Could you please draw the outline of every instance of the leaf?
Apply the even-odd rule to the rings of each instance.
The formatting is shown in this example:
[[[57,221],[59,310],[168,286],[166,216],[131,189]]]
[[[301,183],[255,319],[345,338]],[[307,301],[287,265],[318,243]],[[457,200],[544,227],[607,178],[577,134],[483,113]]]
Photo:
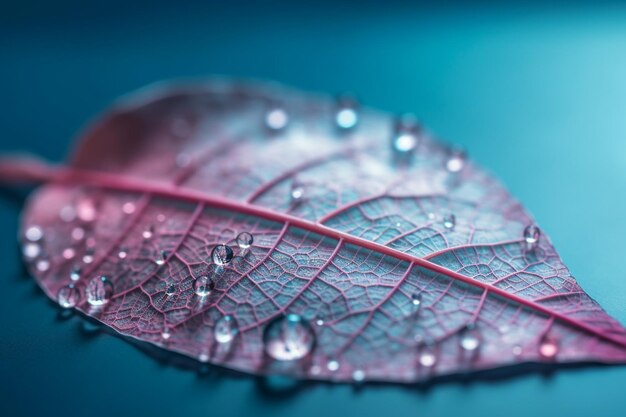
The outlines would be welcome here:
[[[213,364],[256,374],[281,373],[303,378],[336,380],[419,381],[438,376],[531,362],[552,363],[584,362],[623,363],[626,359],[626,331],[579,287],[547,238],[535,227],[532,219],[495,179],[468,160],[462,152],[443,145],[408,118],[394,122],[387,114],[360,108],[347,97],[336,101],[275,86],[215,82],[201,85],[153,88],[122,101],[86,134],[67,167],[53,167],[31,161],[5,162],[0,177],[50,180],[30,200],[23,219],[23,250],[31,271],[48,296],[93,317],[120,333]]]

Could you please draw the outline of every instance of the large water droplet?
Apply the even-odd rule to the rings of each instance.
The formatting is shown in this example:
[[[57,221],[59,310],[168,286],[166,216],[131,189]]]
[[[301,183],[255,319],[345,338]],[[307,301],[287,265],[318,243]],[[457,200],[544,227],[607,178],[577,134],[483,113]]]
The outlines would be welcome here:
[[[76,227],[72,230],[71,234],[72,238],[77,241],[78,241],[82,240],[85,236],[85,230],[81,227]]]
[[[478,350],[480,346],[481,342],[481,338],[480,334],[474,325],[469,325],[461,330],[460,335],[459,344],[462,349],[467,352],[474,352]]]
[[[542,359],[547,360],[551,360],[555,358],[559,350],[558,341],[549,336],[544,336],[540,342],[539,347],[539,353]]]
[[[357,125],[359,117],[358,112],[358,104],[355,100],[347,96],[345,96],[338,99],[336,111],[335,116],[335,122],[337,127],[342,130],[348,130],[352,129]]]
[[[235,320],[231,315],[226,315],[218,319],[213,330],[215,340],[219,343],[224,344],[229,343],[235,338],[238,333],[238,328]]]
[[[449,154],[445,165],[447,170],[451,173],[458,173],[464,168],[466,159],[466,154],[463,150],[457,149],[452,149]]]
[[[32,260],[36,258],[41,254],[42,250],[41,246],[37,243],[31,242],[27,242],[29,243],[25,243],[22,249],[23,256],[28,260]]]
[[[539,228],[535,225],[528,225],[524,230],[523,235],[525,243],[525,249],[528,251],[533,251],[537,246],[539,242],[541,233]]]
[[[25,238],[30,241],[33,242],[37,242],[43,238],[43,230],[38,226],[31,226],[26,229],[25,234]]]
[[[243,232],[239,233],[236,239],[237,245],[242,249],[248,249],[253,243],[253,239],[254,241],[252,234],[251,234],[247,232]]]
[[[90,280],[85,289],[85,292],[88,303],[94,306],[100,306],[106,304],[110,300],[113,295],[113,284],[104,275],[99,277],[95,277]]]
[[[215,285],[211,279],[207,276],[199,276],[194,282],[194,291],[198,296],[203,297],[210,295]]]
[[[456,224],[456,218],[454,214],[448,214],[444,216],[443,220],[443,224],[445,228],[450,230],[454,228]]]
[[[214,247],[211,253],[211,258],[213,262],[217,265],[224,265],[229,263],[232,259],[234,254],[232,248],[229,246],[221,244],[223,245],[218,245]]]
[[[265,329],[263,336],[265,350],[268,355],[276,360],[285,361],[299,360],[308,355],[313,349],[315,342],[315,335],[309,324],[300,316],[296,314],[288,314],[272,321]]]
[[[272,130],[280,130],[284,128],[287,124],[289,120],[288,114],[284,109],[280,108],[273,108],[268,111],[265,116],[265,123],[268,128]]]
[[[79,303],[80,299],[80,291],[74,284],[70,284],[65,286],[60,289],[57,295],[57,300],[60,306],[64,308],[73,308]]]

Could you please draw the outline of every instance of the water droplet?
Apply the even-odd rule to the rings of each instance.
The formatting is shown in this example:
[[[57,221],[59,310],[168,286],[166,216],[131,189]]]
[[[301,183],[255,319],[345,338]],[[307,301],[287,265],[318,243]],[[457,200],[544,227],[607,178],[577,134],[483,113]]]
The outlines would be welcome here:
[[[91,222],[95,220],[96,216],[96,207],[95,203],[93,199],[89,197],[83,197],[77,202],[76,210],[78,218],[84,222]]]
[[[323,326],[325,323],[326,322],[322,319],[324,318],[318,317],[316,320],[316,325],[319,326]]]
[[[427,344],[422,344],[420,347],[418,360],[419,364],[423,367],[429,368],[434,366],[437,361],[437,357],[436,353],[434,349],[431,345]]]
[[[421,293],[417,292],[412,294],[411,299],[412,304],[417,310],[420,306],[422,301],[422,298]]]
[[[296,183],[292,183],[292,185],[290,193],[291,202],[293,203],[297,203],[299,202],[303,199],[305,191],[304,187],[300,184]]]
[[[443,225],[445,228],[450,230],[454,228],[456,223],[456,218],[454,214],[448,214],[444,216],[443,221]]]
[[[122,207],[122,211],[126,214],[130,214],[134,213],[136,208],[134,203],[132,202],[125,202]]]
[[[28,260],[32,260],[39,256],[40,255],[42,251],[41,246],[37,243],[30,242],[25,244],[24,245],[22,249],[23,256]]]
[[[167,340],[171,337],[171,333],[166,328],[161,334],[161,336],[163,340]]]
[[[208,362],[209,360],[209,355],[206,353],[202,353],[198,356],[198,360],[201,362]]]
[[[62,255],[64,259],[69,260],[73,259],[75,255],[75,250],[72,248],[67,248],[63,250]]]
[[[94,258],[94,249],[92,248],[87,248],[84,255],[83,256],[83,261],[85,264],[89,264],[93,262]]]
[[[124,247],[123,247],[119,249],[118,256],[121,259],[125,259],[128,255],[128,248]]]
[[[235,321],[233,317],[229,315],[226,315],[218,319],[213,330],[214,337],[217,342],[223,344],[229,343],[235,338],[238,333],[238,329]]]
[[[60,289],[57,295],[57,300],[60,306],[64,308],[70,308],[74,307],[79,303],[80,299],[80,291],[74,284],[70,284],[65,286]]]
[[[480,347],[481,339],[480,335],[478,331],[474,325],[469,325],[461,330],[459,344],[462,349],[467,352],[472,352],[476,351]]]
[[[166,295],[170,296],[175,294],[177,289],[176,285],[175,284],[171,284],[169,285],[168,285],[165,291]]]
[[[233,251],[231,247],[226,245],[218,245],[214,247],[211,253],[211,258],[213,262],[217,265],[223,265],[227,264],[232,261],[233,255]]]
[[[154,228],[153,226],[149,226],[147,229],[142,232],[142,237],[146,240],[148,240],[152,238],[154,232]]]
[[[315,335],[309,324],[300,316],[296,314],[289,314],[273,320],[265,329],[263,336],[263,340],[266,353],[271,357],[277,360],[284,361],[298,360],[306,356],[312,351],[315,341]]]
[[[542,359],[547,360],[551,360],[555,358],[557,354],[559,349],[558,342],[554,339],[548,336],[541,339],[539,347],[539,353]]]
[[[168,256],[168,254],[165,250],[161,250],[158,256],[156,257],[155,262],[158,266],[160,266],[164,264]]]
[[[49,270],[50,266],[50,262],[48,260],[44,259],[37,261],[36,265],[36,269],[41,272],[45,272]]]
[[[525,243],[525,247],[527,251],[533,251],[537,246],[539,242],[541,233],[540,229],[535,225],[528,225],[524,230],[523,235]]]
[[[76,227],[72,230],[71,234],[72,238],[77,241],[78,241],[82,240],[85,236],[85,230],[81,227]]]
[[[419,125],[414,117],[409,115],[400,118],[396,121],[394,131],[391,142],[392,148],[397,156],[401,156],[411,154],[417,147],[419,140]]]
[[[250,247],[253,243],[253,235],[247,232],[241,232],[243,233],[239,233],[236,239],[237,245],[242,249],[246,249]]]
[[[335,116],[335,122],[338,128],[342,130],[348,130],[352,129],[357,125],[359,117],[358,112],[358,103],[352,98],[348,96],[338,98],[337,105]]]
[[[338,370],[340,366],[340,364],[337,360],[333,359],[332,359],[328,361],[326,366],[329,371],[334,372]]]
[[[309,370],[310,374],[313,375],[319,375],[321,372],[321,367],[318,365],[312,365]]]
[[[80,267],[79,266],[75,266],[71,269],[70,274],[70,279],[73,281],[77,281],[80,279],[82,271]]]
[[[95,277],[90,280],[85,289],[86,298],[89,303],[94,306],[100,306],[106,304],[110,300],[113,295],[113,286],[106,276],[101,276],[99,277]]]
[[[266,113],[265,118],[265,123],[268,128],[272,130],[280,130],[284,128],[287,124],[289,120],[288,115],[284,109],[280,108],[273,108]]]
[[[59,212],[59,216],[62,221],[67,222],[71,222],[75,220],[77,214],[75,209],[73,206],[67,205],[69,206],[64,206]]]
[[[33,242],[37,242],[43,238],[43,230],[38,226],[32,226],[28,228],[27,228],[25,232],[25,238],[30,241]]]
[[[358,370],[354,370],[352,374],[352,378],[354,382],[363,382],[365,378],[365,373],[363,370],[357,369]]]
[[[457,149],[452,149],[449,154],[445,165],[448,172],[453,173],[458,173],[464,168],[466,159],[466,154],[463,150]]]
[[[198,296],[203,297],[210,295],[215,286],[212,280],[207,276],[199,276],[194,282],[194,291]]]
[[[522,347],[519,345],[515,345],[514,347],[513,345],[512,351],[513,355],[517,357],[521,356],[522,352],[523,354],[523,350]]]

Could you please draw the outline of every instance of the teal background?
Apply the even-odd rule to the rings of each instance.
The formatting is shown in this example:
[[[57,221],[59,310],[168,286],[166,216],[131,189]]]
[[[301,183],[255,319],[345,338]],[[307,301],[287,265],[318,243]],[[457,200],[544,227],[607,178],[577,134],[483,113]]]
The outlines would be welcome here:
[[[205,3],[123,2],[117,0],[83,6],[78,2],[23,2],[4,6],[0,19],[0,150],[26,150],[55,161],[61,161],[78,129],[124,93],[165,78],[219,74],[275,80],[305,89],[335,93],[353,90],[365,104],[395,112],[413,111],[442,138],[465,145],[474,159],[495,173],[535,216],[581,284],[614,317],[626,324],[626,281],[624,258],[626,191],[626,6],[595,2],[563,5],[526,3],[456,5],[374,2]],[[270,391],[259,379],[211,371],[199,373],[159,361],[117,337],[84,330],[78,317],[59,321],[56,308],[22,272],[15,241],[21,202],[5,190],[0,196],[2,290],[0,294],[0,414],[7,416],[55,415],[230,416],[431,416],[626,416],[626,367],[589,367],[559,371],[548,377],[533,373],[506,379],[448,382],[425,389],[398,386],[367,386],[356,390],[346,385],[316,384]]]

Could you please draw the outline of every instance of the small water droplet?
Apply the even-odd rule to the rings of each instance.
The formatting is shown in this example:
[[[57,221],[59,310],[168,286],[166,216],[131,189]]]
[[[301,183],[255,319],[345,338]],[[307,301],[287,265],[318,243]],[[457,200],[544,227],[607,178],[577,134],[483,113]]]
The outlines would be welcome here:
[[[22,247],[22,252],[24,257],[28,260],[32,260],[36,258],[41,254],[42,250],[41,246],[37,243],[29,242]]]
[[[223,344],[229,343],[235,338],[238,333],[238,329],[235,320],[231,315],[226,315],[218,319],[213,330],[214,337],[217,342]]]
[[[557,354],[559,349],[558,342],[554,339],[548,336],[541,339],[539,347],[539,353],[542,359],[547,360],[551,360],[555,358]]]
[[[121,247],[118,252],[118,257],[121,259],[126,259],[126,258],[128,255],[128,248],[124,247]]]
[[[513,355],[517,357],[521,356],[522,352],[523,354],[523,350],[522,347],[519,345],[515,345],[514,347],[513,345],[512,351]]]
[[[540,229],[535,225],[528,225],[524,230],[523,235],[525,243],[525,247],[526,251],[533,251],[537,246],[539,242],[541,233]]]
[[[155,263],[159,266],[160,266],[164,264],[168,256],[168,255],[167,251],[163,250],[162,249],[157,257],[156,256]]]
[[[40,241],[43,237],[43,230],[38,226],[32,226],[28,228],[27,228],[25,232],[25,238],[30,241],[32,242],[36,242]]]
[[[64,259],[69,260],[73,259],[75,255],[75,250],[72,248],[67,248],[63,250],[62,255]]]
[[[313,375],[319,375],[321,372],[321,367],[318,365],[312,365],[309,370],[310,374]]]
[[[41,272],[45,272],[49,270],[50,266],[50,262],[49,261],[45,259],[40,259],[42,260],[37,261],[36,265],[36,269]]]
[[[122,211],[126,214],[131,214],[135,212],[136,208],[134,203],[132,202],[125,202],[122,207]]]
[[[166,329],[161,333],[161,337],[163,340],[167,340],[170,339],[171,335],[171,333]]]
[[[88,248],[85,250],[85,254],[84,254],[82,259],[85,264],[89,264],[93,262],[94,258],[94,249],[92,248]]]
[[[288,315],[280,317],[271,322],[265,329],[263,336],[263,340],[266,353],[271,357],[277,360],[284,361],[298,360],[308,355],[313,349],[315,342],[315,334],[309,324],[300,316],[296,314],[288,314]]]
[[[80,267],[79,266],[75,266],[71,269],[70,274],[70,279],[73,281],[77,281],[80,279],[82,271]]]
[[[448,214],[444,216],[443,221],[443,225],[445,228],[450,230],[454,228],[456,224],[456,218],[454,214]]]
[[[422,344],[420,347],[418,361],[421,366],[428,368],[432,367],[436,364],[437,360],[437,356],[435,351],[433,347],[429,344]]]
[[[340,364],[337,360],[333,359],[332,359],[327,362],[326,366],[329,371],[334,372],[338,370],[340,366]]]
[[[421,293],[417,292],[412,294],[411,299],[412,304],[415,308],[419,308],[421,305],[422,300],[422,296]]]
[[[298,183],[292,183],[292,185],[290,193],[291,202],[295,204],[303,200],[303,199],[305,192],[304,186]]]
[[[210,295],[215,286],[212,280],[207,276],[199,276],[194,282],[194,291],[198,296],[203,297]]]
[[[98,276],[100,277],[95,277],[90,280],[85,289],[86,298],[89,303],[94,306],[100,306],[106,304],[110,300],[113,295],[113,284],[109,281],[107,277],[103,276]]]
[[[479,348],[481,343],[481,339],[480,335],[478,331],[474,325],[469,325],[461,330],[459,344],[462,349],[467,352],[475,352]]]
[[[324,322],[323,318],[319,317],[316,320],[316,325],[321,327],[322,326],[325,324],[325,320]]]
[[[396,155],[397,156],[405,156],[411,154],[416,148],[419,142],[419,125],[416,120],[412,115],[407,115],[400,118],[395,122],[395,126],[391,141],[392,148]]]
[[[86,196],[81,198],[80,198],[77,204],[76,209],[77,214],[78,218],[84,222],[91,222],[95,220],[96,216],[96,206],[95,201],[91,198]]]
[[[64,308],[70,308],[74,307],[79,303],[80,299],[80,291],[74,284],[70,284],[65,286],[60,289],[57,295],[57,300],[60,306]]]
[[[206,353],[202,353],[198,356],[198,360],[201,362],[208,362],[209,360],[209,355]]]
[[[148,240],[152,238],[154,232],[154,228],[153,226],[149,226],[147,229],[142,232],[142,237],[146,240]]]
[[[223,265],[227,264],[232,261],[233,255],[233,251],[231,247],[226,245],[218,245],[214,247],[211,253],[211,258],[213,262],[217,265]]]
[[[365,378],[365,373],[363,370],[357,369],[358,370],[354,370],[352,374],[352,378],[354,382],[363,382]]]
[[[64,206],[59,212],[59,216],[62,221],[67,222],[71,222],[75,220],[77,214],[75,209],[73,206],[69,205],[68,206]]]
[[[466,154],[463,150],[457,149],[452,149],[449,153],[447,160],[445,165],[448,172],[453,173],[458,173],[464,168],[466,159]]]
[[[85,236],[85,230],[81,227],[76,227],[72,230],[71,234],[72,238],[77,241],[78,241],[82,240]]]
[[[335,117],[335,122],[337,127],[342,130],[349,130],[354,128],[357,124],[359,119],[358,108],[358,103],[352,97],[346,96],[342,96],[337,101]]]
[[[240,233],[239,233],[236,239],[237,245],[242,249],[246,249],[250,247],[253,243],[253,235],[247,232],[242,232]]]
[[[177,289],[176,285],[175,284],[171,284],[169,285],[168,285],[165,291],[166,295],[170,296],[175,294]]]
[[[284,128],[288,123],[289,119],[288,115],[284,109],[280,108],[273,108],[268,111],[265,116],[265,123],[268,128],[272,130],[280,130]]]

